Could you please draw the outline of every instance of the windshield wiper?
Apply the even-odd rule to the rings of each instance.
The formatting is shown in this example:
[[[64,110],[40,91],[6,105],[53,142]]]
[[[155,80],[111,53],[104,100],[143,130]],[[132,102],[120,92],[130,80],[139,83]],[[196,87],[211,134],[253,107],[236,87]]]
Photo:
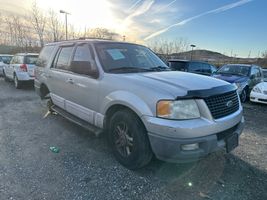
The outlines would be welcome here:
[[[158,67],[153,67],[149,68],[149,70],[154,71],[169,71],[171,70],[167,67],[161,66],[156,66]]]
[[[118,67],[120,68],[115,68],[107,70],[110,72],[117,72],[115,71],[122,72],[140,72],[149,71],[148,69],[133,67]]]

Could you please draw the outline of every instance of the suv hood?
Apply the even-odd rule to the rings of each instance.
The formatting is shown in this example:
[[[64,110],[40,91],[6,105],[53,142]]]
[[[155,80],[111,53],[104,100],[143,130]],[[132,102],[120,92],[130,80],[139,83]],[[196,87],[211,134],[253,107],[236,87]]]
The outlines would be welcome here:
[[[125,78],[133,80],[135,84],[142,84],[142,87],[148,87],[159,92],[164,91],[170,93],[175,97],[180,96],[184,96],[188,94],[188,91],[209,90],[218,87],[222,86],[229,85],[229,83],[210,77],[195,74],[191,73],[181,72],[169,71],[171,72],[160,72],[144,73],[128,74],[124,74]]]
[[[229,75],[219,74],[215,74],[217,75],[213,75],[213,77],[226,81],[230,83],[243,82],[247,81],[248,79],[248,77],[235,75]]]

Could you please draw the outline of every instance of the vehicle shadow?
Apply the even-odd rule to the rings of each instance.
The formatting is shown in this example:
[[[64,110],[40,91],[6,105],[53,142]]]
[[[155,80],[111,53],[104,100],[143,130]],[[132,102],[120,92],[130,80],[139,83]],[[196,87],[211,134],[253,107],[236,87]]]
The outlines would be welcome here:
[[[197,162],[184,164],[176,164],[166,163],[155,159],[151,164],[143,169],[136,171],[138,175],[146,177],[152,177],[159,179],[162,183],[161,191],[167,193],[173,199],[241,199],[267,199],[267,172],[260,170],[231,153],[226,155],[224,152],[217,152]]]

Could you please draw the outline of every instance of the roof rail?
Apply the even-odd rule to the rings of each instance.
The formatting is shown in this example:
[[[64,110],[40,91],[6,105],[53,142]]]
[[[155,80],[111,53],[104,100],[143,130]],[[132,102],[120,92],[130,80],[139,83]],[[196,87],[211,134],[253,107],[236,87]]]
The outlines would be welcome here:
[[[79,40],[93,39],[106,40],[113,40],[111,39],[105,38],[91,37],[80,37]]]

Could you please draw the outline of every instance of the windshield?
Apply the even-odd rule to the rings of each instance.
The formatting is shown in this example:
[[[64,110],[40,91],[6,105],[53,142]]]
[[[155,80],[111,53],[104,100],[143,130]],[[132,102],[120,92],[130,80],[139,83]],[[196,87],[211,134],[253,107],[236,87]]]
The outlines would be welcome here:
[[[0,58],[0,62],[6,63],[10,63],[10,61],[12,58],[12,56],[1,56]]]
[[[32,56],[26,56],[25,63],[28,64],[36,64],[36,62],[38,58],[37,54],[36,56],[34,55],[30,55]]]
[[[111,73],[117,72],[117,73],[121,72],[126,73],[133,72],[156,71],[160,71],[169,70],[166,64],[159,58],[149,49],[143,46],[133,44],[117,43],[96,43],[96,49],[101,63],[103,67],[105,72],[113,72]]]
[[[223,66],[215,73],[220,74],[227,74],[243,76],[248,76],[250,71],[250,67],[249,66],[235,65],[225,65]]]

